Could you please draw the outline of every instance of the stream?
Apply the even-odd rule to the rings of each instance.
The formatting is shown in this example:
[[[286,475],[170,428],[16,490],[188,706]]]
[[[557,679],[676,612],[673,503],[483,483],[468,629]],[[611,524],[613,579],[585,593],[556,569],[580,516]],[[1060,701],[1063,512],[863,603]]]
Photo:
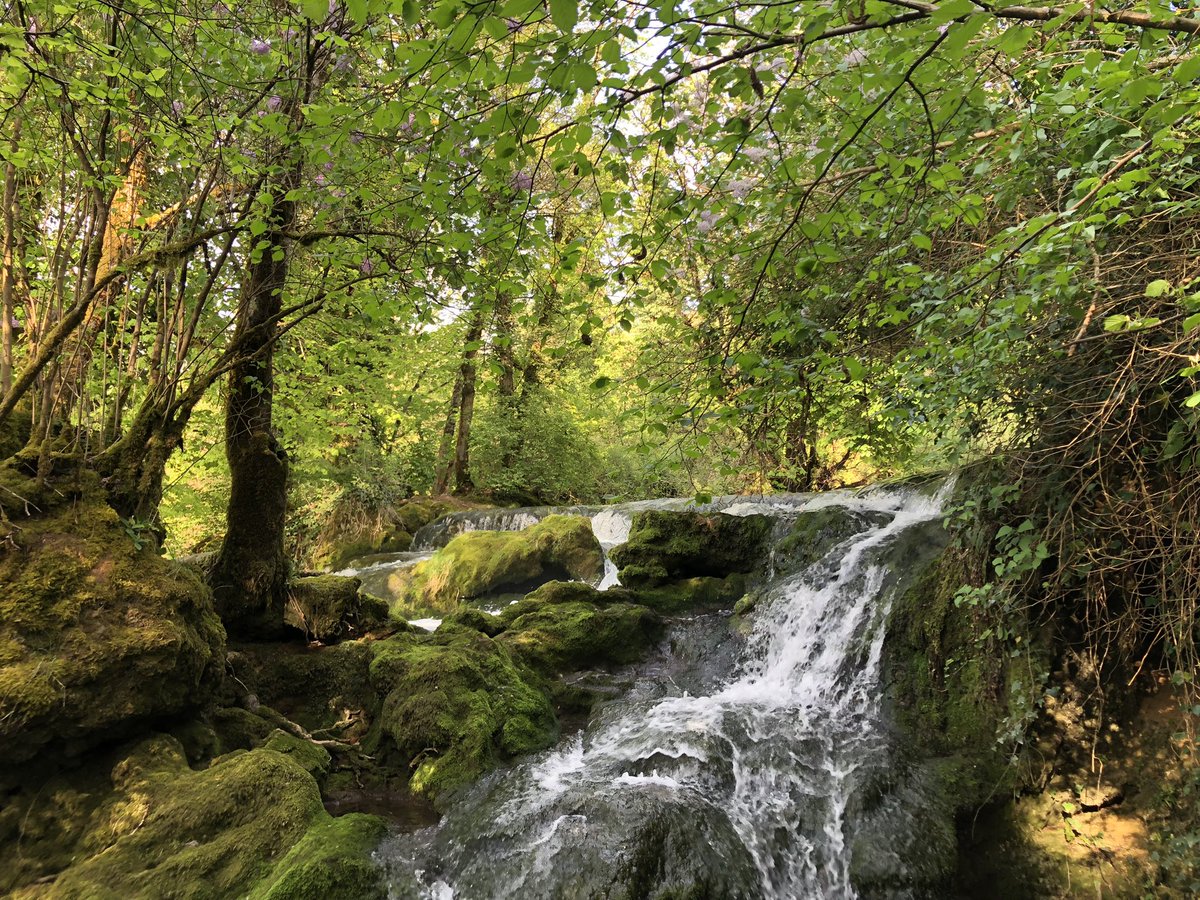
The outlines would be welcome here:
[[[922,866],[920,786],[905,785],[883,710],[880,665],[890,601],[939,546],[941,496],[920,488],[880,488],[862,494],[776,495],[760,499],[720,497],[701,510],[773,515],[777,541],[800,513],[835,504],[853,512],[862,529],[801,571],[776,571],[773,552],[756,579],[762,599],[744,622],[726,615],[698,615],[675,620],[658,656],[637,668],[628,691],[597,709],[585,729],[563,739],[558,746],[488,776],[452,800],[438,825],[389,838],[379,853],[391,876],[391,897],[431,899],[653,897],[736,898],[857,898],[855,868],[870,870],[873,879],[902,883]],[[523,528],[556,511],[587,515],[606,552],[627,538],[632,515],[644,508],[693,508],[684,500],[668,500],[592,508],[474,511],[450,516],[418,532],[414,551],[346,570],[364,579],[415,562],[462,530]],[[617,584],[616,570],[608,565],[603,586]]]

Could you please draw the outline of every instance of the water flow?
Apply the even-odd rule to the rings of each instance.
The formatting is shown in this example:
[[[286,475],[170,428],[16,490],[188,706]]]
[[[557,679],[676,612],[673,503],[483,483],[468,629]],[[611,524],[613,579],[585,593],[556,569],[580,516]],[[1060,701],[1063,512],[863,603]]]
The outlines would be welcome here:
[[[897,539],[909,528],[937,516],[939,501],[911,492],[877,492],[868,496],[829,495],[784,501],[780,513],[838,503],[874,522],[809,569],[771,583],[732,673],[698,695],[647,679],[626,697],[603,708],[587,732],[536,759],[487,779],[450,810],[439,828],[398,840],[390,857],[424,874],[414,894],[395,887],[395,895],[446,898],[567,898],[605,895],[616,879],[635,877],[639,847],[656,846],[664,859],[650,867],[666,882],[703,884],[711,896],[785,898],[848,898],[856,896],[850,877],[852,814],[864,788],[887,764],[886,741],[879,726],[879,671],[889,599],[904,575],[903,560],[896,560]],[[594,526],[603,543],[619,543],[628,532],[628,514],[621,508],[595,515]],[[761,504],[743,504],[734,513],[764,512]]]

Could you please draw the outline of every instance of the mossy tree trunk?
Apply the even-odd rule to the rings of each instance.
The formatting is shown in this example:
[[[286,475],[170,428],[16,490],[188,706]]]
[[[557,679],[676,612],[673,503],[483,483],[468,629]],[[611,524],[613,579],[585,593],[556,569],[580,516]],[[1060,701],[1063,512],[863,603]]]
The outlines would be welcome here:
[[[225,538],[208,576],[218,611],[232,636],[264,636],[282,630],[289,569],[284,540],[289,463],[273,425],[274,372],[273,357],[291,258],[291,242],[288,237],[296,223],[297,206],[292,194],[301,184],[303,162],[298,139],[305,123],[301,111],[322,77],[328,61],[328,47],[316,44],[307,56],[304,70],[284,109],[293,126],[276,151],[279,174],[265,187],[271,203],[262,220],[266,228],[249,257],[239,296],[233,341],[240,355],[230,370],[225,413],[225,447],[231,478]]]
[[[288,274],[288,257],[283,235],[294,223],[296,204],[285,197],[299,182],[299,171],[293,166],[275,187],[269,247],[250,262],[239,299],[234,341],[244,345],[248,355],[231,369],[225,411],[225,447],[231,478],[225,538],[208,578],[220,613],[230,633],[260,632],[272,618],[281,624],[288,569],[284,541],[288,460],[273,428],[273,354],[276,323],[282,308],[282,295]]]
[[[5,172],[2,215],[3,219],[3,243],[0,276],[0,294],[2,298],[2,347],[0,351],[0,395],[7,394],[11,388],[13,369],[14,337],[13,319],[14,313],[14,286],[16,275],[15,245],[16,245],[14,208],[16,203],[16,167],[10,160],[5,167]],[[21,124],[18,119],[12,145],[17,145]]]
[[[484,311],[482,305],[474,310],[465,335],[465,347],[459,371],[457,375],[436,464],[435,494],[445,493],[453,480],[456,491],[463,491],[463,472],[469,484],[469,438],[474,403],[476,370],[474,360],[478,352],[483,325]]]

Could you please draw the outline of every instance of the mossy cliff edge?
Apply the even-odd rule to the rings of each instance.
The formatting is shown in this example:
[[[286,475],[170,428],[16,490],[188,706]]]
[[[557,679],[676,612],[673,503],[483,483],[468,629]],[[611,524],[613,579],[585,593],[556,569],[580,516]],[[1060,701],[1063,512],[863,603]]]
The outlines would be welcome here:
[[[1200,884],[1194,849],[1200,839],[1200,762],[1191,738],[1180,732],[1184,718],[1172,689],[1119,667],[1099,670],[1087,663],[1078,638],[1078,623],[1063,614],[1018,604],[996,606],[987,591],[991,570],[987,522],[976,521],[894,602],[883,652],[883,684],[888,716],[896,730],[898,751],[889,791],[919,795],[922,820],[908,821],[895,833],[920,835],[921,880],[903,885],[873,881],[873,856],[896,853],[895,839],[859,841],[851,861],[856,886],[863,898],[888,897],[917,886],[929,896],[987,898],[1191,897]],[[1161,710],[1173,708],[1173,720]]]
[[[92,746],[135,734],[140,729],[200,708],[209,698],[223,668],[225,634],[203,581],[191,570],[156,556],[150,548],[139,548],[105,500],[96,476],[83,471],[42,491],[11,462],[0,469],[3,517],[0,521],[0,758],[10,767],[44,756],[74,758]]]

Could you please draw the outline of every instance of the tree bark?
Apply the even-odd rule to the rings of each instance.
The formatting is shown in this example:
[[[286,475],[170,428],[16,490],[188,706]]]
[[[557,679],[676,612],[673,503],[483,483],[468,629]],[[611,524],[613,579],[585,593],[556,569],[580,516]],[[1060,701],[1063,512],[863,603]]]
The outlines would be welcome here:
[[[450,455],[454,440],[462,389],[461,374],[455,376],[454,384],[435,464],[435,481],[432,494],[439,496],[447,492],[452,474],[453,461]]]
[[[294,225],[295,203],[285,196],[299,182],[299,170],[293,166],[276,185],[267,247],[250,261],[240,293],[233,340],[246,353],[230,372],[225,413],[225,447],[232,480],[224,542],[208,576],[218,611],[231,635],[258,636],[281,630],[289,566],[283,546],[289,460],[273,429],[273,364],[274,334],[288,272],[288,253],[283,234]]]
[[[290,194],[301,185],[303,160],[297,138],[306,126],[302,110],[323,79],[331,53],[328,43],[311,43],[293,89],[284,102],[284,112],[291,123],[289,134],[272,154],[276,174],[265,185],[272,202],[263,222],[266,228],[250,255],[239,296],[233,339],[239,354],[230,372],[225,412],[225,448],[231,476],[226,532],[220,551],[208,574],[218,612],[230,634],[236,637],[272,636],[286,631],[283,618],[290,567],[284,546],[289,460],[273,427],[273,355],[291,258],[290,234],[296,225],[297,207]]]
[[[478,344],[482,333],[483,311],[478,309],[471,323],[467,336],[467,343],[459,373],[459,381],[461,386],[454,460],[454,493],[461,494],[473,490],[474,486],[470,470],[470,433],[473,420],[477,371],[474,360],[478,353]]]
[[[3,194],[3,240],[0,276],[0,296],[2,300],[2,309],[0,313],[3,317],[0,353],[0,396],[7,395],[11,391],[14,365],[14,291],[17,279],[16,228],[16,166],[10,161],[5,167],[5,176]],[[11,145],[14,152],[19,148],[19,138],[21,130],[21,121],[16,121]]]

